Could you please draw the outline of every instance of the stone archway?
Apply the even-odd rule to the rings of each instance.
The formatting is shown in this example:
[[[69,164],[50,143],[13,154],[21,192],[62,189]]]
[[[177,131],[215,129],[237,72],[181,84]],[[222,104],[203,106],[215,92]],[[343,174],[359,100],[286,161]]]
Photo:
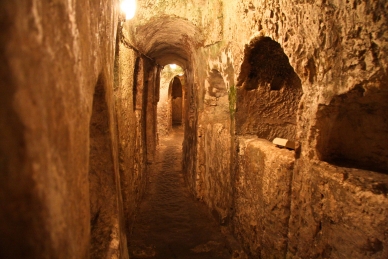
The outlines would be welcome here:
[[[186,114],[185,111],[186,103],[185,105],[186,91],[186,76],[183,69],[179,66],[175,65],[175,68],[171,68],[171,64],[164,67],[164,69],[160,71],[159,82],[160,82],[159,93],[159,97],[157,107],[157,131],[159,136],[164,136],[168,135],[174,126],[183,126],[185,123],[185,118]]]

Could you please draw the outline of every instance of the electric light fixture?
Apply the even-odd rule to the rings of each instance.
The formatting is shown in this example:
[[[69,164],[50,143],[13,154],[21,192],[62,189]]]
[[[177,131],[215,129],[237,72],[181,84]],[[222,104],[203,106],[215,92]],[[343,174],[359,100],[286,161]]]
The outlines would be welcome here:
[[[123,0],[121,3],[120,8],[121,6],[121,11],[125,13],[126,17],[126,20],[129,20],[133,18],[135,14],[136,10],[136,0]]]

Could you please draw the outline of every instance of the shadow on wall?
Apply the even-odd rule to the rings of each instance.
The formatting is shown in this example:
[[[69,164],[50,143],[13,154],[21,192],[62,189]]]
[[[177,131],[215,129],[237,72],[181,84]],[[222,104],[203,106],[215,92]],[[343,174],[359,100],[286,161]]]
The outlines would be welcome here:
[[[214,69],[213,68],[210,72],[208,77],[207,80],[209,84],[209,86],[207,88],[207,94],[212,97],[219,98],[224,96],[227,94],[226,87],[224,80],[221,74],[218,70]]]
[[[366,91],[360,84],[353,89],[346,93],[333,98],[329,105],[320,105],[317,115],[317,127],[319,134],[317,145],[317,150],[321,160],[337,165],[341,166],[357,168],[381,172],[388,174],[388,91],[370,90]]]
[[[259,37],[252,40],[250,44],[246,46],[242,65],[237,85],[236,124],[237,133],[241,135],[248,134],[257,136],[271,141],[276,137],[286,138],[294,141],[296,137],[296,116],[299,103],[303,93],[300,79],[290,64],[288,58],[279,44],[268,37]]]
[[[138,90],[138,83],[137,79],[140,71],[141,73],[142,71],[142,70],[140,66],[140,57],[136,58],[134,69],[133,78],[133,110],[137,110],[136,109],[137,102],[136,102],[139,97]]]
[[[99,258],[106,257],[115,253],[110,246],[112,239],[112,233],[114,229],[118,227],[117,214],[116,188],[115,179],[111,140],[109,132],[109,119],[108,108],[105,97],[104,81],[101,74],[96,85],[93,100],[93,106],[92,115],[90,123],[90,150],[89,173],[90,216],[91,232],[91,241],[90,254],[91,258]]]
[[[205,86],[206,91],[204,96],[205,112],[206,116],[207,114],[207,119],[209,123],[213,124],[217,122],[223,124],[225,127],[230,117],[229,104],[228,93],[225,82],[220,72],[216,69],[212,69],[209,73],[207,79],[206,77]]]
[[[204,102],[210,113],[209,107],[211,106],[215,107],[212,113],[216,116],[220,116],[220,113],[229,113],[229,105],[227,91],[225,82],[220,72],[216,69],[212,69],[209,73],[205,83],[206,91]],[[223,118],[222,116],[222,121],[228,117]]]

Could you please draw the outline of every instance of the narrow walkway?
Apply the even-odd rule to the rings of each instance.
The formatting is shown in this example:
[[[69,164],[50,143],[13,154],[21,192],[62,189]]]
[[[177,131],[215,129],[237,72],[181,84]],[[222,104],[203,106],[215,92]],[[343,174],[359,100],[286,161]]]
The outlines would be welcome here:
[[[183,130],[175,130],[171,135],[160,140],[160,144],[158,148],[154,168],[150,173],[148,190],[138,212],[130,241],[130,245],[129,249],[131,258],[147,258],[168,259],[172,258],[185,259],[217,259],[232,258],[227,240],[229,240],[222,234],[219,226],[210,214],[204,204],[194,199],[185,184],[181,166]]]

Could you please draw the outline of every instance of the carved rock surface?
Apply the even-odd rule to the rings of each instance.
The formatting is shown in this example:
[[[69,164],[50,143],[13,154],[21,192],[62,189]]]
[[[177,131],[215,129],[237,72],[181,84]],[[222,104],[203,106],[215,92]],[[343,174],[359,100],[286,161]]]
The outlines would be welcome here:
[[[133,21],[121,21],[117,1],[64,1],[20,0],[22,1],[0,1],[0,258],[87,258],[91,256],[127,258],[126,244],[137,207],[146,187],[147,164],[153,164],[157,139],[157,104],[161,97],[160,72],[163,66],[173,63],[180,65],[185,72],[182,81],[183,168],[184,176],[191,192],[204,201],[217,220],[236,235],[251,257],[328,258],[388,258],[387,217],[388,115],[388,2],[384,0],[267,1],[261,0],[178,0],[138,1],[139,8]],[[291,139],[299,144],[294,151],[276,148],[270,142],[275,137]],[[172,119],[171,109],[165,106],[163,118]],[[169,122],[160,126],[170,130]]]
[[[291,184],[294,165],[293,152],[285,149],[280,149],[276,147],[270,142],[266,140],[249,137],[239,137],[238,170],[236,174],[235,185],[234,207],[235,213],[233,219],[233,225],[236,234],[253,257],[274,258],[284,258],[287,252],[288,234],[288,221],[290,216],[291,198]]]

